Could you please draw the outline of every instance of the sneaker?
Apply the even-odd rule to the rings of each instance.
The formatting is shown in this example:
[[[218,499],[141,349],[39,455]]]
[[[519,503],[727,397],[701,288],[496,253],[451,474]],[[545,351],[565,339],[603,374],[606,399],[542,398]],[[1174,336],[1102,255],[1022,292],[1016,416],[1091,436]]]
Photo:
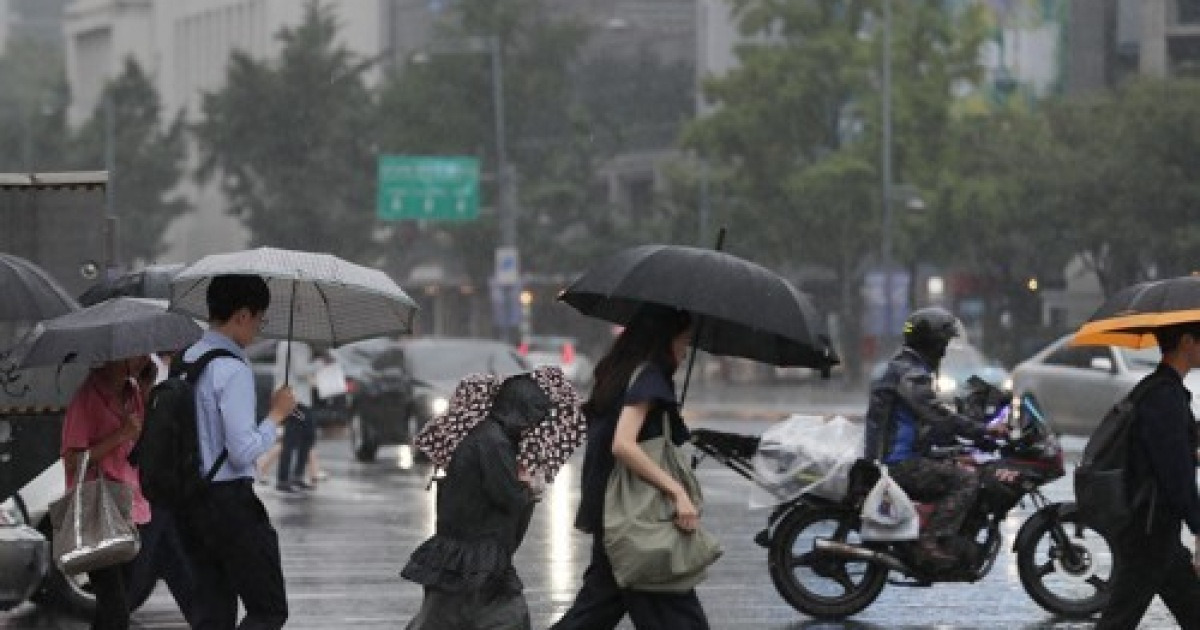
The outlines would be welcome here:
[[[294,486],[294,484],[285,483],[281,483],[276,485],[276,491],[281,493],[288,494],[293,494],[297,492],[297,490]]]
[[[293,489],[297,490],[301,490],[310,491],[315,489],[315,486],[304,481],[295,481],[290,484]]]

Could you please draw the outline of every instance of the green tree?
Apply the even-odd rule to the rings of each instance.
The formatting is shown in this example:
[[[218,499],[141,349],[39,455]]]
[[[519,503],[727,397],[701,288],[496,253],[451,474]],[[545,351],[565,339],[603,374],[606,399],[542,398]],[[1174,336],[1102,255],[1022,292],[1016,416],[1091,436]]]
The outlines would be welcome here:
[[[958,119],[946,135],[950,146],[945,161],[947,167],[938,183],[922,226],[929,259],[976,275],[984,289],[983,328],[987,351],[1012,363],[1029,354],[1024,340],[1044,341],[1041,331],[1040,295],[1028,287],[1030,279],[1038,279],[1043,285],[1062,278],[1063,268],[1078,249],[1077,215],[1066,209],[1061,177],[1076,157],[1054,135],[1046,115],[1012,111]],[[1003,322],[1001,313],[1009,313]]]
[[[106,169],[106,149],[109,140],[106,102],[112,102],[114,155],[115,163],[110,178],[116,205],[114,212],[119,220],[119,250],[126,261],[152,262],[165,251],[163,236],[171,222],[190,209],[190,205],[172,192],[179,184],[183,176],[185,158],[185,141],[182,114],[177,114],[169,123],[165,122],[157,91],[134,58],[126,58],[122,73],[107,85],[92,116],[76,134],[70,159],[77,168],[91,170]]]
[[[1194,177],[1195,157],[1200,151],[1200,80],[1188,79],[1138,79],[1126,83],[1113,93],[1062,103],[1048,111],[1055,135],[1073,156],[1060,175],[1061,197],[1077,221],[1076,230],[1080,237],[1078,251],[1108,294],[1136,281],[1195,271],[1195,252],[1200,243],[1200,225],[1196,208],[1200,206],[1200,185]]]
[[[277,37],[283,45],[278,59],[258,61],[239,51],[233,54],[222,91],[203,95],[203,121],[194,128],[202,156],[201,177],[218,177],[230,209],[250,231],[253,244],[329,252],[357,261],[370,262],[375,249],[371,232],[374,222],[375,130],[376,104],[363,81],[362,72],[371,65],[335,42],[339,26],[330,7],[314,1],[306,5],[304,19],[298,26],[281,29]]]
[[[749,39],[735,50],[740,64],[726,75],[705,81],[704,94],[717,110],[688,126],[686,143],[702,155],[724,163],[730,174],[726,189],[740,201],[731,250],[743,249],[770,266],[793,266],[800,263],[828,266],[837,274],[836,306],[843,324],[841,344],[852,375],[857,375],[861,283],[879,248],[881,220],[878,165],[880,129],[879,68],[883,57],[879,0],[807,0],[792,2],[731,0],[741,33]],[[894,17],[892,33],[895,181],[931,187],[945,150],[943,136],[949,121],[955,83],[978,79],[978,49],[984,34],[978,8],[947,9],[943,1],[892,2]]]

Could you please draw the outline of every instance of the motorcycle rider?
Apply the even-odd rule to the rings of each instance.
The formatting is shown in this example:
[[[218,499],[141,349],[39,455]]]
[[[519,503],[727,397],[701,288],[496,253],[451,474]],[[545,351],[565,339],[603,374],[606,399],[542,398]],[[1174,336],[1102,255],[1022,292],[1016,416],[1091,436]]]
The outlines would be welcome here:
[[[977,497],[979,480],[977,472],[958,465],[953,459],[931,457],[930,447],[952,443],[957,435],[977,441],[987,433],[982,423],[950,411],[937,402],[933,384],[940,362],[951,339],[957,336],[957,319],[941,307],[927,307],[912,312],[903,326],[903,346],[888,364],[885,372],[871,383],[869,405],[866,417],[864,457],[887,465],[890,476],[916,501],[935,505],[920,538],[921,559],[933,570],[941,570],[957,564],[957,556],[946,547],[960,528],[967,509]]]

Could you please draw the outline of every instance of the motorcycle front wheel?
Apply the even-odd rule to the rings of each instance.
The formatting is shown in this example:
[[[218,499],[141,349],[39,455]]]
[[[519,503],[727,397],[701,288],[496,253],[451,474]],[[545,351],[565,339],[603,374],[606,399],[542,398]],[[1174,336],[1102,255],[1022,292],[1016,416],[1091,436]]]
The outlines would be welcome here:
[[[1098,613],[1108,602],[1112,576],[1116,567],[1116,557],[1108,540],[1103,534],[1083,524],[1073,503],[1050,504],[1029,518],[1019,532],[1015,546],[1018,571],[1023,587],[1033,600],[1047,611],[1066,618],[1086,618]]]
[[[815,539],[821,538],[856,545],[862,544],[857,515],[850,511],[832,506],[815,506],[801,505],[792,510],[777,526],[772,537],[768,554],[770,575],[777,590],[784,599],[799,612],[818,619],[842,619],[862,611],[877,598],[885,584],[888,572],[884,566],[859,560],[837,557],[814,550]]]

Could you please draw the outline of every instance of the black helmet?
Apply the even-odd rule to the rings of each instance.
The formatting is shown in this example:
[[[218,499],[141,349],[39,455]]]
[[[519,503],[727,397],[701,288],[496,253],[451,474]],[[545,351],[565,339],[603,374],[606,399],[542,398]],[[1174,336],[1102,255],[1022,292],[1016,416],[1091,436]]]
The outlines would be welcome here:
[[[937,306],[919,309],[911,313],[905,322],[903,332],[905,345],[920,351],[936,351],[939,356],[951,339],[958,336],[957,321],[954,315],[945,309]]]

